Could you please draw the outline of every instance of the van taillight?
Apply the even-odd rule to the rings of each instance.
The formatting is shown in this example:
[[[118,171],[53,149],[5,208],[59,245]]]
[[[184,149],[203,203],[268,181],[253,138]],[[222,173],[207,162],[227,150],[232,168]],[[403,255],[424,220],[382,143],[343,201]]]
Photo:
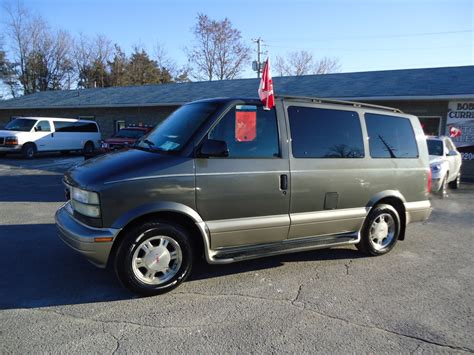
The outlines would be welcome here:
[[[427,193],[430,193],[432,184],[432,173],[430,168],[428,172],[427,189]]]

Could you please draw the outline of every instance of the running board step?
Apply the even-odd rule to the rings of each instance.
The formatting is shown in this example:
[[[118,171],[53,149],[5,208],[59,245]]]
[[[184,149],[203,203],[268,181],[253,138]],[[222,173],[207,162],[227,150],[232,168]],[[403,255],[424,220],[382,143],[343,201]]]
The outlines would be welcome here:
[[[358,233],[352,233],[350,234],[323,236],[306,238],[294,240],[286,240],[279,242],[267,244],[262,244],[255,246],[249,246],[233,248],[228,248],[216,251],[214,257],[216,261],[225,259],[232,262],[240,261],[250,259],[254,259],[269,256],[318,249],[327,248],[340,245],[354,244],[358,242]]]

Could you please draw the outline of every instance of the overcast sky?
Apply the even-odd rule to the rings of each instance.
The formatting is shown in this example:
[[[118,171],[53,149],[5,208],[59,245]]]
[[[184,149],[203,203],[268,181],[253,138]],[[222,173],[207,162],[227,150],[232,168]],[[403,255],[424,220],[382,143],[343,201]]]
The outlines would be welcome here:
[[[336,57],[340,60],[342,72],[469,65],[474,65],[474,0],[425,1],[421,0],[329,0],[325,1],[277,0],[269,1],[191,0],[187,1],[175,0],[22,0],[26,7],[42,16],[55,28],[64,29],[75,35],[81,32],[88,35],[104,34],[129,53],[133,45],[140,44],[152,54],[155,43],[160,43],[172,58],[180,64],[186,64],[186,58],[182,48],[192,45],[191,29],[199,12],[209,15],[213,19],[229,18],[235,27],[241,30],[244,40],[252,45],[252,55],[256,56],[256,46],[250,40],[260,36],[265,42],[265,49],[272,59],[289,51],[307,50],[317,58],[325,56]],[[254,76],[253,72],[249,69],[244,76]],[[5,21],[5,12],[0,12],[1,18]]]

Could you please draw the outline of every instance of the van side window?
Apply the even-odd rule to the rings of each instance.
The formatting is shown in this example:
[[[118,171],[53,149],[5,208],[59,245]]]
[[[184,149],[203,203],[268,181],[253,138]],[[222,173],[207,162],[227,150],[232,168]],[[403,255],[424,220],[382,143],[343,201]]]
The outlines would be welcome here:
[[[290,106],[288,111],[292,140],[292,150],[294,158],[364,158],[364,147],[359,116],[357,112],[341,110],[326,109],[306,107]]]
[[[53,121],[55,127],[55,131],[58,132],[72,132],[71,128],[74,126],[74,122],[60,121]]]
[[[37,125],[36,127],[36,131],[46,132],[50,132],[51,130],[50,123],[47,121],[40,121]]]
[[[247,105],[237,105],[229,110],[216,126],[212,130],[207,137],[211,139],[225,141],[228,147],[230,158],[272,158],[280,156],[278,134],[277,124],[275,110],[263,110],[263,106]]]
[[[89,122],[82,122],[80,121],[76,122],[58,121],[54,121],[56,132],[73,132],[77,133],[90,132],[98,132],[97,126],[95,123]]]
[[[369,140],[370,154],[372,158],[418,158],[418,149],[413,129],[410,120],[402,117],[378,114],[366,113],[365,116]]]

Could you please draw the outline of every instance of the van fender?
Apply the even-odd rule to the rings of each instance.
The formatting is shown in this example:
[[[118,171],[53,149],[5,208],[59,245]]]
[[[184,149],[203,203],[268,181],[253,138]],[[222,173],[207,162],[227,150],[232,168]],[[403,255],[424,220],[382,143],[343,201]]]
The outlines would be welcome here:
[[[366,207],[370,209],[374,206],[381,200],[385,198],[392,197],[398,198],[402,203],[406,203],[406,200],[402,194],[397,190],[384,190],[372,196],[372,197],[366,205]]]
[[[170,212],[180,214],[188,218],[194,222],[199,232],[202,239],[204,254],[207,262],[212,263],[214,259],[214,253],[210,248],[210,238],[208,229],[206,224],[195,210],[188,206],[179,203],[167,201],[162,201],[154,203],[146,204],[135,208],[129,211],[117,219],[113,224],[112,228],[116,228],[121,231],[124,228],[130,223],[144,216],[157,213]]]
[[[113,224],[111,228],[122,229],[134,220],[145,215],[154,213],[165,212],[172,212],[179,213],[185,215],[190,218],[196,223],[202,223],[203,221],[201,217],[195,210],[188,206],[179,203],[167,201],[161,201],[159,202],[146,204],[135,208],[128,211],[117,219]]]

